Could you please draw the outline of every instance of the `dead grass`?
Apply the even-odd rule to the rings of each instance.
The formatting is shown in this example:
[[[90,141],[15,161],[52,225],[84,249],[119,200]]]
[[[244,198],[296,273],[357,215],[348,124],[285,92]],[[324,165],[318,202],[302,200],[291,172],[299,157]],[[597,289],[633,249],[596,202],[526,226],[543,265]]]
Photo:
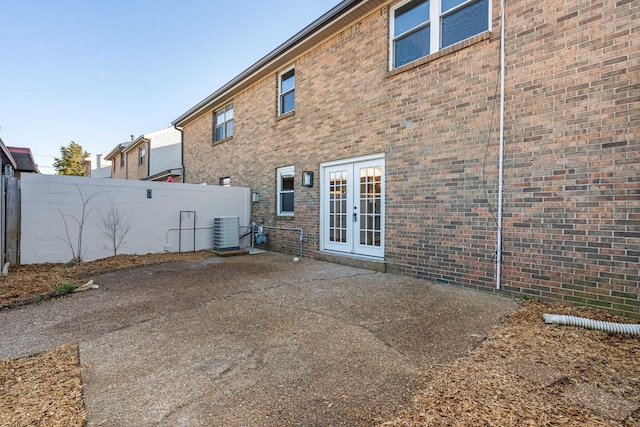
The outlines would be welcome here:
[[[577,328],[545,325],[542,320],[542,313],[566,314],[608,321],[626,321],[602,311],[579,307],[572,307],[526,302],[496,329],[493,335],[468,355],[450,364],[431,366],[425,374],[425,389],[415,397],[414,404],[385,426],[640,426],[640,338]],[[58,426],[81,426],[87,423],[83,405],[78,353],[76,345],[61,346],[38,356],[0,361],[0,425],[17,426],[37,425]],[[57,286],[66,283],[81,284],[93,275],[110,270],[161,262],[196,260],[211,256],[208,251],[195,253],[136,256],[122,256],[71,266],[48,264],[10,268],[10,275],[1,279],[0,305],[8,306],[25,303],[45,296],[50,297]]]

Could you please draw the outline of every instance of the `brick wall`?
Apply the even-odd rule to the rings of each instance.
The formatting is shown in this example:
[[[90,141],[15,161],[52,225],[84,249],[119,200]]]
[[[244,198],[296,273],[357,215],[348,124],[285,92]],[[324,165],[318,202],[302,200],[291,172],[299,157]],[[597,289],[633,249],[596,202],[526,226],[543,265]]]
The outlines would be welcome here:
[[[112,169],[112,178],[115,179],[126,179],[126,161],[125,164],[121,166],[121,157],[126,155],[123,153],[119,153],[112,161],[115,166],[115,169]]]
[[[640,9],[631,1],[560,1],[540,3],[511,1],[509,13],[515,18],[507,39],[509,63],[509,87],[506,162],[505,276],[510,284],[505,289],[547,299],[555,298],[609,309],[638,317],[640,234],[640,85],[640,44],[638,40]]]
[[[248,186],[261,197],[253,206],[253,219],[268,225],[303,228],[308,239],[304,249],[307,254],[319,250],[319,163],[384,152],[386,165],[386,224],[385,257],[388,271],[471,288],[494,290],[497,223],[500,10],[494,1],[493,30],[395,71],[388,72],[388,6],[380,9],[296,59],[296,112],[284,118],[277,118],[277,74],[272,75],[234,97],[235,133],[231,140],[213,145],[211,112],[188,124],[184,128],[186,181],[217,184],[220,177],[230,176],[232,185]],[[640,193],[639,162],[640,50],[637,41],[640,15],[633,2],[514,0],[507,4],[507,51],[503,249],[503,293],[598,306],[632,317],[639,317]],[[276,168],[295,165],[295,217],[276,217]],[[296,236],[274,234],[268,247],[293,253],[300,249]],[[315,171],[316,185],[311,188],[300,187],[300,175],[303,170]]]
[[[149,144],[144,142],[145,154],[144,161],[141,165],[139,157],[139,145],[126,153],[126,179],[135,180],[147,177],[148,176],[149,148]]]

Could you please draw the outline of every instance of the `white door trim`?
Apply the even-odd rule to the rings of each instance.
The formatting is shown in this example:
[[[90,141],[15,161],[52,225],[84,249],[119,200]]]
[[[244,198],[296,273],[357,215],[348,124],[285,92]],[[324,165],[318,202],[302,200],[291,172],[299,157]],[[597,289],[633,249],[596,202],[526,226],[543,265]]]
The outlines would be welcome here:
[[[385,157],[384,153],[376,154],[345,159],[322,163],[320,165],[320,191],[319,246],[321,251],[328,251],[341,253],[350,255],[380,258],[384,258],[384,221],[385,213],[384,198],[385,178],[384,161]],[[327,238],[328,234],[329,210],[328,178],[327,171],[336,167],[343,166],[348,166],[354,168],[358,164],[377,161],[375,160],[382,160],[382,178],[381,193],[382,213],[380,233],[381,245],[376,249],[358,244],[357,233],[354,225],[360,225],[360,215],[356,224],[351,224],[351,213],[349,213],[348,236],[350,244],[344,246],[344,248],[340,248],[341,244],[337,244],[333,242],[329,243]],[[351,181],[350,185],[355,198],[356,190],[360,186],[353,180],[357,179],[359,184],[359,177],[351,176]],[[355,204],[357,200],[353,199],[349,204]]]

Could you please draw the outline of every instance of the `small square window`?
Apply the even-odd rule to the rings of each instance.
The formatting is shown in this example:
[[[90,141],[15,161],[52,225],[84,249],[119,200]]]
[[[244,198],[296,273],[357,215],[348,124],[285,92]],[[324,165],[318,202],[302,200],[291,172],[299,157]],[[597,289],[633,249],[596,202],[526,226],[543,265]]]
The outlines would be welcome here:
[[[230,181],[230,177],[222,177],[224,178],[220,178],[219,183],[220,186],[230,187],[231,186]]]

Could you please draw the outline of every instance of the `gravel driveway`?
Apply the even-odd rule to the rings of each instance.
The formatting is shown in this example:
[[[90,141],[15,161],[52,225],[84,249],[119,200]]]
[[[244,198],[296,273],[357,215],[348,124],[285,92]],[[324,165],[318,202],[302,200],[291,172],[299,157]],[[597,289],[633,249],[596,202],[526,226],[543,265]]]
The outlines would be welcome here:
[[[39,352],[60,344],[79,343],[88,426],[333,426],[374,425],[388,419],[411,402],[412,395],[420,387],[422,375],[438,363],[446,363],[464,354],[486,336],[516,305],[508,298],[304,258],[295,264],[290,256],[272,253],[227,258],[208,258],[199,262],[165,264],[123,270],[94,277],[100,289],[26,307],[0,311],[0,359]]]

